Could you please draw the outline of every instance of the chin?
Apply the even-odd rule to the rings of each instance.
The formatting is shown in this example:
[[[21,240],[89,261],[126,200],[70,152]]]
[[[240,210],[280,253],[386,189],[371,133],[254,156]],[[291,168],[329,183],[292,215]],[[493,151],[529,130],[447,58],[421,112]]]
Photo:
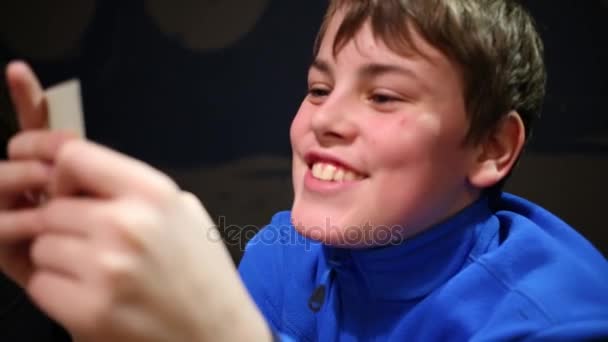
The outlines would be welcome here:
[[[330,246],[356,249],[383,246],[389,245],[401,240],[404,233],[401,228],[382,226],[372,226],[369,222],[365,222],[354,217],[349,217],[334,215],[327,213],[327,215],[316,215],[306,214],[310,211],[300,210],[296,205],[292,210],[292,223],[297,232],[308,238]]]
[[[326,244],[331,244],[335,243],[339,236],[339,227],[332,224],[334,220],[331,216],[308,214],[306,210],[299,211],[296,205],[292,210],[292,218],[291,216],[292,223],[296,231],[307,238]]]

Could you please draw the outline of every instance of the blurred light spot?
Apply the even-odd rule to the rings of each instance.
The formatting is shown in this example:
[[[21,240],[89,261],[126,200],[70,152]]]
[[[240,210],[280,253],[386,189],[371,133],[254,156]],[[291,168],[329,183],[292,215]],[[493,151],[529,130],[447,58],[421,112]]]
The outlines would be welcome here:
[[[188,48],[196,50],[210,50],[226,48],[233,44],[253,29],[269,4],[270,0],[187,0],[176,1],[155,0],[147,0],[146,7],[148,12],[159,27],[166,35],[177,38]]]

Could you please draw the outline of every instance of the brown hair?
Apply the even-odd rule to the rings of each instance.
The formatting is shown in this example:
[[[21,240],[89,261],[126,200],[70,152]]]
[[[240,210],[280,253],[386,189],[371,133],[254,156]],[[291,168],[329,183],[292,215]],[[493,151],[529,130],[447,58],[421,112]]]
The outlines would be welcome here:
[[[401,54],[417,50],[411,39],[411,28],[415,29],[431,44],[436,47],[460,66],[464,85],[463,93],[470,125],[465,142],[478,143],[491,132],[505,115],[514,109],[520,114],[526,128],[526,138],[530,137],[532,124],[539,115],[545,91],[546,74],[543,59],[543,46],[531,17],[515,0],[331,0],[329,7],[315,44],[314,53],[316,57],[329,22],[337,11],[344,10],[345,16],[337,33],[333,47],[335,53],[355,35],[369,18],[374,35],[385,43],[392,50]]]

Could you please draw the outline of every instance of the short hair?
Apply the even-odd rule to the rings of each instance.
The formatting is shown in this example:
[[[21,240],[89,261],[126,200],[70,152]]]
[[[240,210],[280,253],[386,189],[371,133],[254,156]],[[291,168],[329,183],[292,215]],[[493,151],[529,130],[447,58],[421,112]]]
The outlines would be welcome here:
[[[335,55],[356,33],[369,18],[374,35],[396,53],[407,54],[417,50],[412,42],[411,29],[415,29],[432,45],[436,47],[459,66],[463,82],[463,96],[470,125],[464,143],[478,143],[494,130],[504,116],[514,110],[518,112],[524,124],[526,140],[530,137],[533,123],[539,116],[545,92],[546,74],[543,58],[543,45],[532,18],[516,0],[331,0],[324,20],[315,43],[314,56],[318,54],[323,37],[332,18],[337,11],[344,10],[345,16],[338,30],[333,47]]]

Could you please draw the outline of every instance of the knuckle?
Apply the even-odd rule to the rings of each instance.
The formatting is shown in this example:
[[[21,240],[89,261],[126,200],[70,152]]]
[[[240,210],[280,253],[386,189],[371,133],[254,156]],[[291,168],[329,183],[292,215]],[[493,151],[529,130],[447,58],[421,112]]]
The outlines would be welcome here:
[[[164,174],[160,174],[157,180],[154,188],[156,189],[155,193],[157,201],[161,204],[165,204],[165,203],[174,201],[180,194],[180,190],[176,183],[170,178]]]
[[[7,145],[7,154],[10,159],[19,159],[29,155],[31,152],[32,145],[31,142],[34,137],[35,139],[36,131],[26,131],[24,132],[20,132],[13,136],[9,141]]]
[[[107,223],[107,227],[113,231],[121,233],[127,231],[131,230],[131,226],[134,225],[132,218],[131,220],[132,213],[125,213],[119,212],[119,213],[112,215],[108,212],[105,216],[105,220]]]
[[[138,251],[142,249],[151,234],[155,234],[161,220],[160,213],[152,207],[138,200],[129,199],[118,203],[120,215],[113,215],[110,219],[114,221],[111,225],[120,238],[124,239],[129,243],[130,247],[135,247]]]
[[[198,200],[195,196],[190,193],[182,191],[178,196],[178,202],[185,212],[191,212],[197,208],[199,204],[198,205]]]
[[[201,206],[201,202],[197,196],[190,192],[184,191],[182,191],[181,194],[182,201],[189,207],[194,208],[192,207],[197,207]]]
[[[64,131],[54,131],[45,139],[40,141],[41,146],[40,144],[39,148],[42,154],[47,156],[52,159],[52,156],[55,156],[57,152],[63,148],[66,144],[70,142],[77,141],[76,136],[70,132]]]
[[[10,139],[7,145],[6,150],[8,157],[12,159],[16,157],[19,153],[18,153],[21,146],[20,145],[20,134],[18,134]]]
[[[39,259],[40,260],[44,260],[45,251],[44,236],[34,240],[31,246],[30,251],[30,257],[32,261],[34,264],[38,264]]]
[[[149,225],[146,219],[146,215],[142,214],[142,209],[137,205],[121,206],[116,212],[116,214],[107,216],[108,226],[114,231],[121,235],[126,235],[135,238],[140,235],[142,230]]]
[[[128,286],[134,278],[137,268],[134,260],[132,257],[116,252],[105,252],[100,253],[98,262],[100,268],[100,272],[104,280],[107,284],[109,288],[121,290]],[[106,299],[107,302],[110,299]]]
[[[58,148],[56,163],[60,165],[65,164],[69,164],[80,155],[82,154],[84,146],[84,141],[72,139],[62,144]]]

